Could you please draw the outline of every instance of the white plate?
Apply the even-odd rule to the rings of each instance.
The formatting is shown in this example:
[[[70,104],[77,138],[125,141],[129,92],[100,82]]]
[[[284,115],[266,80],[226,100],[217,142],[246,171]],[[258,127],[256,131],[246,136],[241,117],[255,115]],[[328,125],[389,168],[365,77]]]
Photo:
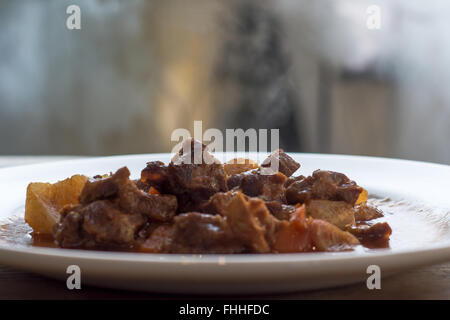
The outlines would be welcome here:
[[[28,245],[12,244],[4,241],[0,241],[0,263],[60,279],[67,279],[66,268],[70,265],[77,265],[81,268],[82,284],[91,284],[105,287],[179,293],[273,293],[327,287],[365,281],[369,275],[365,272],[370,264],[380,266],[382,276],[425,265],[450,261],[450,166],[392,159],[334,155],[304,154],[291,154],[303,165],[297,173],[306,175],[318,168],[343,172],[366,188],[373,197],[389,197],[395,200],[407,200],[406,204],[399,203],[402,210],[398,211],[388,203],[378,202],[386,212],[386,217],[393,230],[390,249],[367,250],[339,253],[328,253],[245,255],[175,255],[88,251],[32,247]],[[170,154],[150,154],[76,160],[0,169],[0,219],[23,215],[26,186],[31,181],[57,181],[78,173],[93,175],[113,171],[125,165],[131,170],[133,177],[137,177],[147,161],[160,160],[168,163]]]

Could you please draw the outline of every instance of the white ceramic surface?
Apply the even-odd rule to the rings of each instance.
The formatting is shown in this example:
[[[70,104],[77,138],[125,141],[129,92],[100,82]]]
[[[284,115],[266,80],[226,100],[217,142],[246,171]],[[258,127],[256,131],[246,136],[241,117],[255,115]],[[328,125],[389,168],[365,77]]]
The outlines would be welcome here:
[[[379,265],[383,277],[412,268],[450,260],[450,166],[393,159],[336,155],[304,154],[291,154],[303,165],[296,174],[306,175],[318,168],[339,171],[344,173],[367,189],[372,196],[419,202],[437,209],[431,215],[420,209],[404,214],[388,214],[393,231],[391,249],[357,250],[352,252],[264,255],[178,255],[108,252],[42,248],[0,242],[0,263],[60,279],[67,279],[66,267],[74,264],[80,266],[82,274],[82,284],[91,284],[105,287],[179,293],[229,293],[233,294],[285,292],[342,285],[367,280],[366,268],[370,265]],[[26,186],[31,181],[57,181],[77,173],[92,175],[113,171],[125,165],[131,170],[133,177],[137,177],[147,161],[161,160],[167,163],[171,155],[165,154],[149,154],[65,161],[0,169],[0,220],[23,214]],[[418,232],[407,232],[415,228]]]

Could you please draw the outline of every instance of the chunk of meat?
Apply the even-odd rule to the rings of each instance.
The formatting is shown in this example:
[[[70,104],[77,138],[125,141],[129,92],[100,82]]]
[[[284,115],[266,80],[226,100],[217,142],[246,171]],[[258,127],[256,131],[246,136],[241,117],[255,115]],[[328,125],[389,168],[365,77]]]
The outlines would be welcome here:
[[[226,208],[224,213],[230,228],[235,236],[239,241],[241,243],[252,252],[265,253],[270,252],[271,248],[275,241],[275,233],[278,221],[270,214],[262,200],[258,199],[251,199],[247,200],[242,193],[237,193],[231,200]]]
[[[177,209],[177,200],[175,196],[171,195],[150,194],[138,189],[134,183],[128,180],[128,182],[120,185],[119,189],[120,189],[118,197],[120,208],[129,213],[137,213],[145,215],[157,221],[171,221],[175,214]]]
[[[305,203],[309,200],[314,199],[341,201],[345,201],[353,206],[358,198],[363,189],[346,176],[344,174],[330,171],[316,170],[311,176],[299,181],[292,183],[286,190],[286,199],[289,204]]]
[[[81,228],[83,221],[83,216],[80,212],[76,210],[72,210],[74,206],[67,206],[61,210],[61,214],[60,221],[53,226],[53,234],[55,241],[60,247],[67,248],[73,248],[82,247],[85,240],[81,232]]]
[[[237,192],[235,191],[229,191],[227,192],[219,192],[211,196],[208,201],[201,205],[201,212],[205,213],[216,214],[224,215],[224,211],[226,207],[234,196],[235,196]]]
[[[361,224],[347,228],[348,232],[352,234],[365,246],[369,248],[384,248],[389,247],[389,240],[392,230],[388,223],[384,222],[382,223],[377,223],[372,225],[366,224]]]
[[[301,175],[293,177],[292,176],[287,179],[285,183],[285,188],[287,188],[293,183],[297,181],[300,181],[306,178],[305,176]]]
[[[266,168],[278,168],[278,171],[282,173],[287,177],[290,177],[299,167],[300,169],[300,164],[288,155],[281,149],[279,149],[274,151],[262,162],[261,167]]]
[[[266,201],[265,204],[268,209],[273,216],[280,220],[289,220],[291,215],[296,208],[296,206],[292,205],[287,205],[282,203],[278,201]]]
[[[306,214],[311,217],[315,219],[321,219],[326,221],[336,226],[341,229],[343,229],[347,226],[355,225],[355,218],[354,211],[352,206],[346,202],[342,201],[318,200],[309,200],[306,205]]]
[[[62,247],[106,248],[111,247],[131,247],[134,245],[135,235],[137,231],[147,220],[140,214],[126,214],[120,211],[118,207],[109,200],[97,200],[87,205],[69,209],[64,212],[60,222],[56,226],[54,230],[54,237],[58,244]]]
[[[158,221],[170,221],[173,217],[177,209],[177,201],[175,196],[171,195],[160,195],[150,194],[138,188],[135,183],[129,179],[130,173],[127,167],[122,167],[113,174],[105,178],[88,181],[82,191],[80,197],[80,204],[85,205],[97,200],[112,199],[117,199],[119,204],[120,209],[128,213],[140,213]]]
[[[140,251],[144,252],[153,253],[163,253],[165,249],[167,244],[167,240],[171,238],[173,231],[173,225],[164,224],[155,228],[148,238],[142,243],[140,247]]]
[[[171,163],[176,165],[185,164],[220,164],[222,163],[208,152],[207,146],[201,142],[192,138],[187,138],[189,139],[184,140],[180,149],[171,159]]]
[[[265,206],[263,201],[259,199],[248,199],[241,193],[236,193],[229,202],[222,215],[214,215],[194,212],[177,215],[174,220],[174,224],[172,236],[168,242],[168,247],[170,252],[184,253],[240,253],[244,252],[253,253],[265,253],[270,252],[275,240],[275,235],[279,221],[270,214]]]
[[[355,220],[358,221],[367,221],[382,217],[383,217],[383,213],[379,210],[376,208],[363,203],[354,207]]]
[[[159,161],[153,161],[147,163],[146,167],[141,171],[141,177],[140,181],[144,184],[148,186],[147,189],[151,187],[155,188],[162,193],[170,193],[170,184],[167,166],[163,162]]]
[[[245,249],[235,238],[227,223],[226,218],[219,215],[214,215],[192,212],[178,215],[174,220],[173,230],[171,236],[166,243],[167,251],[173,253],[242,253]]]
[[[284,201],[284,184],[287,179],[285,175],[279,172],[267,175],[263,174],[258,170],[251,171],[235,175],[228,178],[227,183],[229,189],[238,188],[245,194],[251,197],[259,197],[267,201],[273,200]]]
[[[88,180],[85,184],[83,189],[79,197],[79,202],[84,205],[92,202],[96,200],[101,200],[105,199],[112,198],[118,195],[120,185],[125,184],[129,181],[130,172],[127,167],[122,167],[116,171],[116,173],[110,175],[104,178],[100,177]]]
[[[195,155],[182,153],[183,149],[174,157],[168,168],[168,172],[170,176],[171,192],[176,195],[179,203],[179,212],[195,211],[214,194],[218,192],[224,192],[228,190],[226,182],[226,177],[223,165],[203,148],[204,144],[199,147],[197,142],[191,142],[193,149],[201,155],[200,163],[193,163],[197,161],[199,156]]]
[[[138,214],[126,214],[122,212],[114,205],[108,201],[103,201],[99,200],[92,203],[81,210],[84,217],[82,227],[85,232],[93,237],[94,241],[98,244],[110,245],[112,243],[119,245],[127,245],[131,246],[134,242],[135,234],[139,227],[143,225],[146,221],[142,215]]]
[[[229,176],[237,174],[258,168],[258,166],[257,162],[250,159],[242,158],[235,158],[225,163],[224,166],[225,173]]]
[[[351,250],[353,246],[357,245],[360,243],[357,238],[350,233],[342,230],[335,226],[323,220],[317,219],[312,219],[309,224],[311,235],[312,241],[316,250],[321,251],[336,251]]]

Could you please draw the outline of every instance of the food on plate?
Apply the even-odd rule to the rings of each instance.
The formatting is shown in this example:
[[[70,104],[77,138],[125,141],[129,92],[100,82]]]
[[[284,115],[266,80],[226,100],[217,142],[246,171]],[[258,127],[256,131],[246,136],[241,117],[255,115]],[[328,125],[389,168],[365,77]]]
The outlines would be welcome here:
[[[236,158],[223,164],[211,154],[201,142],[189,138],[167,165],[160,161],[148,162],[138,180],[131,180],[129,168],[123,167],[111,174],[89,178],[76,176],[52,185],[32,183],[28,186],[26,220],[36,234],[48,234],[57,246],[65,248],[108,250],[128,250],[150,253],[236,254],[243,253],[292,253],[326,251],[346,251],[360,245],[372,248],[388,247],[392,231],[387,223],[378,221],[384,214],[379,210],[367,204],[367,191],[342,173],[317,169],[308,177],[294,174],[301,165],[281,149],[274,151],[259,165],[251,159]]]
[[[53,184],[47,183],[31,183],[28,185],[26,198],[25,213],[25,220],[33,229],[34,233],[47,234],[52,233],[52,228],[60,220],[60,211],[65,205],[78,204],[78,198],[88,178],[82,175],[75,175],[70,178],[58,182]]]

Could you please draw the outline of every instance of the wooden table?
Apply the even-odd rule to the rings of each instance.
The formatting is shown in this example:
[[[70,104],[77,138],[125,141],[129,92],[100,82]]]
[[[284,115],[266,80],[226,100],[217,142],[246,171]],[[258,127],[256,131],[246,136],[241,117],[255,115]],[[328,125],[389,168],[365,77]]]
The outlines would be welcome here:
[[[252,296],[232,297],[239,298],[288,299],[450,299],[450,263],[432,266],[406,272],[387,278],[383,278],[381,284],[381,290],[368,290],[365,284],[360,284],[337,288],[278,295],[267,295],[259,297]],[[65,282],[53,280],[30,273],[0,265],[0,299],[161,299],[194,298],[190,296],[185,296],[137,292],[107,289],[84,286],[81,290],[67,290]],[[0,157],[0,167],[66,159],[67,157]],[[198,296],[198,298],[216,298],[209,295],[205,297]]]

